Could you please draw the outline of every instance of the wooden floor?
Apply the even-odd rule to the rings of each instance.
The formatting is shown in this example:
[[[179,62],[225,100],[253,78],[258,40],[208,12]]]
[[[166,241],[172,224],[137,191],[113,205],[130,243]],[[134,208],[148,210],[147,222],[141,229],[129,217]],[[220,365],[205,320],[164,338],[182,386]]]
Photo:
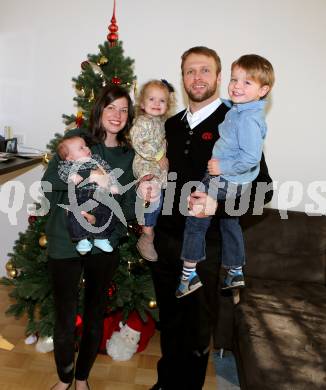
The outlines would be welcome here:
[[[8,291],[8,287],[0,286],[0,335],[6,340],[13,344],[14,348],[10,351],[0,349],[0,390],[30,390],[49,389],[57,380],[54,361],[52,352],[44,354],[40,353],[35,350],[35,345],[27,345],[24,343],[25,337],[25,320],[16,320],[12,317],[7,317],[4,313],[9,304]],[[134,355],[132,359],[126,362],[115,362],[107,355],[98,355],[97,359],[93,368],[88,382],[93,390],[148,390],[156,381],[156,364],[160,356],[159,339],[159,333],[156,333],[151,340],[145,351]],[[212,361],[210,361],[205,382],[204,390],[217,390],[217,385],[214,368]]]

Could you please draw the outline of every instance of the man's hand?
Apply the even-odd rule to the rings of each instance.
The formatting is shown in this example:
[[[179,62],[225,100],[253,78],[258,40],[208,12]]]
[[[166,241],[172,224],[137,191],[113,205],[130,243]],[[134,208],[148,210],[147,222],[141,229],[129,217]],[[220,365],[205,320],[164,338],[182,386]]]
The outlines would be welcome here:
[[[168,171],[169,167],[169,162],[167,158],[168,157],[163,156],[158,162],[160,168],[164,171]]]
[[[160,197],[161,189],[161,185],[153,175],[145,175],[141,180],[138,186],[137,191],[137,195],[141,198],[145,200],[147,202],[152,202],[150,203],[157,201]]]
[[[216,210],[218,206],[218,204],[215,199],[212,198],[207,194],[203,192],[195,191],[188,198],[188,204],[189,214],[196,217],[201,218],[207,217],[208,216],[215,215]]]
[[[210,159],[208,162],[208,166],[207,164],[209,174],[214,176],[222,174],[221,173],[221,172],[219,164],[219,160],[215,159]]]

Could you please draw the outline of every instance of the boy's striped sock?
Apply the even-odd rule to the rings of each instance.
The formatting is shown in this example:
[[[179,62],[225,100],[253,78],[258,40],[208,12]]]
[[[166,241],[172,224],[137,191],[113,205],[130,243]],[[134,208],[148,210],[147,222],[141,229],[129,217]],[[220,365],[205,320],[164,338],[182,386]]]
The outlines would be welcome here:
[[[232,275],[241,274],[242,274],[242,266],[238,266],[240,267],[232,267],[229,269],[228,270],[228,274],[232,276]]]
[[[184,263],[182,271],[182,280],[188,280],[190,275],[193,271],[196,271],[196,263],[192,263],[186,262],[188,263]]]

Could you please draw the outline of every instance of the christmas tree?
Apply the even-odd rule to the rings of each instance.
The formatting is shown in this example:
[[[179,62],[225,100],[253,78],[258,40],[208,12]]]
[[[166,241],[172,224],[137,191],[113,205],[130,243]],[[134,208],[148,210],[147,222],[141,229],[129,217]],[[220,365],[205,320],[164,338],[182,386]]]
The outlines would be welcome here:
[[[53,302],[47,269],[47,240],[43,230],[48,216],[30,217],[27,230],[20,234],[14,245],[13,252],[9,253],[10,259],[6,265],[8,276],[1,279],[2,284],[11,286],[10,296],[15,302],[8,308],[7,313],[18,318],[27,315],[26,335],[37,334],[41,337],[53,336],[54,312]],[[122,43],[118,38],[114,3],[114,10],[106,42],[99,46],[99,52],[95,54],[89,54],[86,60],[82,62],[80,75],[73,79],[76,91],[77,115],[63,115],[64,121],[68,129],[82,126],[87,128],[91,110],[95,99],[102,87],[111,84],[120,85],[130,90],[135,79],[132,66],[134,61],[128,57],[124,57]],[[120,259],[120,265],[112,282],[107,291],[108,307],[108,315],[122,309],[125,320],[132,311],[136,310],[145,322],[148,313],[157,320],[157,313],[154,290],[149,269],[135,248],[136,238],[140,228],[135,224],[129,226],[129,235],[119,247]],[[57,144],[62,135],[57,133],[48,146],[50,152],[54,152]],[[80,288],[80,297],[83,293],[83,282],[81,279]]]

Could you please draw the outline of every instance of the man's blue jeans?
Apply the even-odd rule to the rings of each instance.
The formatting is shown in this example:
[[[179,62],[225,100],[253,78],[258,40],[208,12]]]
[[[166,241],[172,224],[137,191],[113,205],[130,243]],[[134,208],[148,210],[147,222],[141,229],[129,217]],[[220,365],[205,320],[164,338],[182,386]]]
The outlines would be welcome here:
[[[245,253],[242,229],[239,223],[239,218],[234,216],[226,216],[219,219],[222,247],[221,262],[223,267],[228,269],[234,267],[243,266],[245,263]],[[211,222],[212,217],[200,218],[189,216],[186,220],[181,257],[183,261],[198,262],[206,259],[206,245],[205,236]],[[219,177],[218,182],[223,182],[224,186],[215,186],[216,182],[211,185],[210,181],[211,177],[206,176],[203,181],[204,190],[213,197],[218,200],[224,200],[229,196],[236,196],[241,194],[241,186],[236,186],[236,188],[228,193],[228,182]]]

